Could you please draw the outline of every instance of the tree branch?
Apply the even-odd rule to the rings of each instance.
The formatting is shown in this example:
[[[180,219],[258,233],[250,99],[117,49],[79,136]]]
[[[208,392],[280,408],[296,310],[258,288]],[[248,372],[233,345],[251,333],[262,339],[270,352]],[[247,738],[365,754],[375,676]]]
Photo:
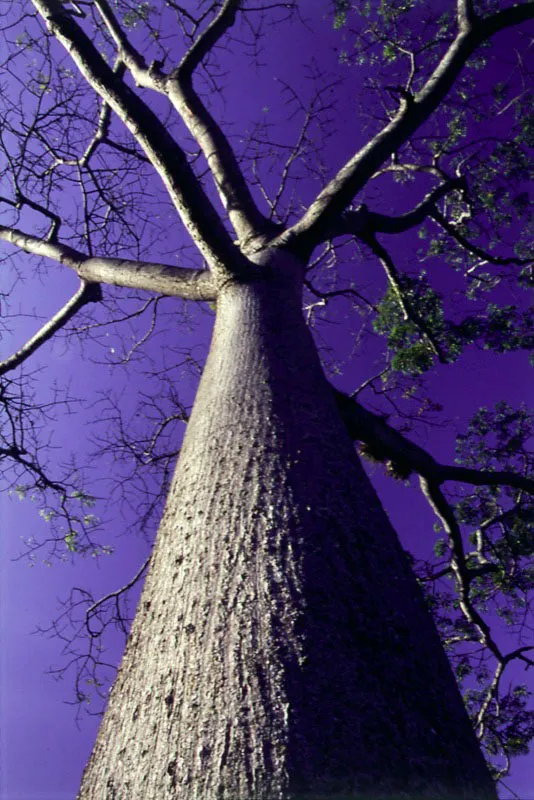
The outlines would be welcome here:
[[[103,298],[99,283],[88,283],[82,281],[78,290],[68,302],[54,315],[47,321],[45,325],[16,352],[6,359],[0,362],[0,376],[18,367],[46,342],[59,330],[85,305],[92,302],[98,302]]]
[[[472,0],[457,0],[457,20],[459,29],[470,26],[475,22],[476,18]]]
[[[534,495],[534,480],[510,471],[497,471],[479,470],[453,465],[443,465],[436,461],[428,452],[393,428],[381,417],[365,408],[349,396],[333,388],[336,404],[350,437],[369,446],[370,455],[381,461],[390,461],[408,472],[414,472],[431,483],[439,486],[446,481],[457,481],[479,486],[484,485],[504,485],[523,490]]]
[[[533,259],[523,259],[515,257],[498,257],[489,253],[470,241],[458,231],[455,225],[447,220],[435,204],[453,190],[465,189],[466,183],[462,176],[447,181],[430,191],[414,209],[402,215],[392,216],[371,211],[365,204],[360,205],[357,210],[344,212],[331,225],[329,230],[324,232],[324,240],[344,235],[352,235],[361,238],[375,233],[396,234],[405,232],[421,224],[428,218],[432,219],[466,251],[490,263],[497,265],[522,265],[531,263]]]
[[[463,18],[456,37],[420,92],[408,98],[401,98],[399,108],[392,120],[341,168],[337,174],[318,195],[298,222],[280,236],[280,241],[300,253],[309,253],[324,237],[324,233],[341,214],[380,166],[398,150],[431,115],[449,92],[468,59],[479,45],[501,30],[518,24],[534,17],[534,3],[522,3],[471,23]]]
[[[153,64],[149,66],[130,42],[122,29],[107,0],[95,0],[95,4],[117,46],[120,58],[131,73],[137,85],[155,90],[168,96],[206,157],[220,197],[240,242],[255,238],[264,230],[269,230],[273,233],[280,229],[262,215],[256,206],[228,140],[192,86],[192,74],[221,38],[233,25],[242,0],[226,0],[217,15],[192,45],[178,66],[170,75],[166,75]]]
[[[27,206],[31,208],[51,220],[51,225],[48,233],[46,239],[51,242],[55,242],[57,238],[62,221],[58,215],[52,212],[45,206],[32,200],[24,195],[20,190],[16,184],[15,187],[16,201],[4,197],[0,197],[0,203],[4,203],[20,210],[23,206]]]
[[[468,566],[468,557],[465,553],[461,529],[452,508],[441,490],[441,484],[447,480],[461,480],[478,485],[509,485],[534,494],[534,481],[510,472],[493,472],[442,465],[423,449],[392,428],[380,417],[365,409],[347,395],[333,389],[338,408],[350,436],[369,445],[369,454],[381,461],[391,460],[395,468],[400,467],[401,471],[413,470],[419,474],[422,491],[447,534],[450,550],[450,564],[423,580],[432,580],[451,574],[455,576],[459,607],[466,621],[476,629],[478,641],[491,652],[497,662],[496,678],[490,686],[477,716],[476,724],[481,736],[483,732],[484,718],[497,689],[498,682],[507,664],[514,659],[523,659],[527,665],[532,665],[532,660],[523,653],[534,648],[529,647],[519,648],[506,654],[501,651],[493,636],[489,626],[477,609],[471,595],[471,585],[474,579],[484,574],[498,571],[499,566],[488,561],[474,566]]]
[[[242,0],[225,0],[218,14],[193,44],[180,63],[164,83],[166,93],[200,147],[208,163],[220,197],[235,231],[242,245],[250,240],[258,238],[264,233],[273,234],[281,229],[261,214],[256,206],[235,155],[225,135],[194,89],[192,79],[195,70],[234,23]]]
[[[500,471],[480,470],[454,465],[438,465],[438,473],[440,478],[440,482],[452,481],[467,483],[477,486],[507,486],[524,490],[530,494],[534,494],[534,479],[515,473],[508,471]]]
[[[452,555],[451,564],[452,570],[457,580],[457,587],[459,598],[459,606],[467,620],[476,627],[482,644],[490,650],[499,663],[503,661],[503,656],[492,636],[490,628],[478,612],[471,599],[469,589],[471,581],[470,571],[466,562],[461,531],[453,511],[444,496],[438,484],[421,477],[420,481],[423,492],[441,522],[448,537]]]
[[[489,263],[497,265],[506,265],[513,264],[520,265],[532,263],[532,259],[522,259],[515,257],[498,257],[491,254],[476,245],[472,243],[456,229],[455,225],[448,221],[440,211],[435,206],[429,209],[428,216],[430,217],[465,250]]]
[[[425,322],[413,307],[411,303],[405,298],[399,275],[391,257],[388,252],[377,240],[372,234],[360,235],[360,239],[370,247],[382,264],[390,286],[402,310],[405,319],[410,320],[423,334],[428,343],[429,347],[441,363],[448,363],[444,352],[430,329]]]
[[[248,271],[251,267],[233,244],[222,222],[188,162],[185,154],[150,107],[128,87],[102,57],[84,30],[65,12],[59,0],[32,0],[50,31],[66,49],[89,84],[121,119],[137,141],[162,179],[189,233],[201,251],[219,283],[225,282],[235,274]]]
[[[0,448],[0,458],[5,457],[12,459],[18,464],[35,477],[35,486],[40,489],[49,489],[58,493],[63,496],[65,492],[65,485],[49,478],[37,461],[26,458],[26,451],[21,449],[14,444],[6,448]],[[64,511],[64,501],[62,501],[62,506]]]
[[[344,235],[353,235],[357,237],[378,233],[393,234],[403,233],[421,224],[427,217],[432,217],[436,202],[450,192],[465,186],[465,180],[461,178],[455,178],[445,182],[426,194],[422,201],[411,211],[398,216],[391,216],[371,211],[365,204],[360,205],[357,210],[343,212],[339,218],[333,221],[329,230],[325,232],[324,238],[329,239]]]
[[[212,301],[216,299],[217,291],[214,276],[207,270],[197,270],[170,266],[159,263],[93,256],[89,256],[66,245],[43,240],[16,229],[0,226],[0,239],[4,239],[25,252],[52,259],[75,271],[81,279],[90,283],[104,283],[122,287],[140,289],[160,294],[194,300]]]
[[[151,88],[156,88],[148,78],[148,72],[145,60],[130,42],[121,27],[107,0],[94,0],[94,5],[98,10],[110,34],[118,49],[119,57],[122,62],[131,72],[138,85],[147,86]]]
[[[85,624],[90,636],[99,635],[91,630],[91,620],[99,611],[100,607],[113,598],[117,601],[120,596],[126,594],[141,578],[150,563],[151,556],[148,556],[143,563],[135,575],[126,583],[118,589],[111,592],[103,596],[93,603],[90,607],[86,609],[85,616]]]

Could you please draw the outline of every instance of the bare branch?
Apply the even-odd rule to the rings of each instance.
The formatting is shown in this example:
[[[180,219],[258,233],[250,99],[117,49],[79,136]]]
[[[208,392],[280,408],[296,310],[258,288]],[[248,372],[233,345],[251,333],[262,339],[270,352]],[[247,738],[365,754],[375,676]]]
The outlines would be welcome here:
[[[279,228],[268,221],[257,209],[228,140],[193,88],[192,77],[195,70],[234,23],[241,0],[226,0],[217,15],[193,44],[177,67],[169,77],[154,63],[147,67],[145,60],[132,45],[122,29],[107,0],[94,0],[96,5],[118,49],[119,58],[130,71],[137,85],[155,90],[168,96],[202,150],[209,164],[219,195],[237,235],[242,243],[257,237],[264,231],[276,232]]]
[[[442,184],[429,192],[417,206],[411,211],[399,216],[393,216],[372,212],[364,203],[355,211],[344,212],[325,234],[325,239],[345,235],[352,235],[361,238],[374,233],[396,234],[405,232],[421,224],[427,219],[432,219],[465,250],[488,263],[505,266],[511,264],[522,265],[531,264],[533,259],[510,257],[500,257],[493,255],[467,239],[458,229],[456,225],[448,221],[436,205],[437,201],[455,189],[465,188],[465,180],[461,177]]]
[[[217,291],[213,275],[208,270],[197,270],[170,266],[159,263],[93,256],[89,256],[66,245],[43,240],[16,229],[0,226],[0,237],[26,252],[52,259],[75,271],[87,283],[104,283],[123,287],[140,289],[160,294],[188,299],[210,301],[216,299]]]
[[[117,47],[120,59],[127,68],[132,72],[134,79],[145,78],[148,74],[147,66],[145,60],[133,46],[128,39],[121,27],[111,8],[106,0],[94,0],[94,5],[98,10],[109,32]],[[148,85],[144,81],[138,85]],[[153,82],[149,82],[149,86]]]
[[[498,32],[534,17],[534,3],[522,3],[494,14],[473,24],[462,21],[459,32],[421,91],[411,96],[401,97],[398,111],[389,123],[342,167],[337,174],[319,194],[298,222],[280,237],[281,241],[300,253],[308,253],[324,238],[324,234],[383,163],[395,153],[431,115],[449,92],[469,58],[479,45]]]
[[[510,471],[497,471],[479,470],[453,465],[444,465],[439,463],[425,450],[388,425],[384,418],[366,409],[349,396],[333,388],[337,406],[351,439],[367,443],[372,449],[372,453],[380,460],[389,460],[402,466],[410,472],[415,472],[428,481],[439,486],[446,481],[458,481],[480,486],[485,485],[503,485],[524,490],[534,495],[534,480]]]
[[[369,212],[370,225],[374,231],[389,234],[401,233],[411,229],[419,225],[427,218],[431,215],[437,201],[448,194],[452,190],[457,189],[464,185],[464,181],[461,179],[442,184],[427,194],[419,204],[411,211],[396,217]]]
[[[224,0],[218,13],[211,22],[193,44],[183,58],[179,66],[178,71],[180,79],[190,78],[195,70],[212,50],[222,37],[234,24],[238,10],[242,5],[242,0]]]
[[[4,203],[13,207],[18,210],[25,206],[27,206],[50,219],[51,225],[47,237],[47,241],[56,242],[61,224],[61,220],[58,215],[50,211],[47,207],[28,198],[17,188],[16,193],[16,202],[0,196],[0,203]]]
[[[465,186],[464,178],[450,179],[429,192],[417,206],[409,212],[398,216],[391,216],[371,211],[364,203],[354,211],[343,212],[338,219],[334,220],[329,230],[325,234],[325,238],[331,238],[344,235],[353,235],[361,238],[362,234],[367,235],[377,233],[396,234],[405,232],[421,224],[426,219],[433,216],[436,202],[450,192]]]
[[[102,57],[91,40],[71,16],[65,14],[58,0],[31,0],[45,21],[48,28],[66,49],[89,84],[116,113],[133,135],[162,179],[190,235],[196,242],[219,282],[225,282],[230,276],[229,269],[245,273],[250,266],[234,246],[211,202],[194,173],[184,153],[151,108],[127,86]]]
[[[343,288],[334,290],[321,290],[313,286],[311,282],[305,279],[304,284],[311,293],[322,300],[327,300],[336,297],[343,297],[347,298],[352,297],[356,298],[359,302],[377,312],[377,307],[366,298],[362,294],[352,287]]]
[[[227,138],[194,89],[192,79],[194,71],[227,31],[232,27],[242,0],[226,0],[216,16],[187,52],[178,67],[165,82],[165,91],[204,153],[214,179],[219,195],[242,246],[266,233],[274,234],[280,228],[262,215],[256,206],[234,153]]]
[[[117,599],[129,591],[141,578],[150,563],[151,556],[148,556],[135,575],[126,583],[118,589],[111,592],[95,601],[85,612],[85,624],[91,636],[97,635],[91,629],[91,620],[98,612],[101,606],[113,598]]]
[[[507,486],[524,490],[530,494],[534,494],[534,479],[515,473],[508,471],[501,471],[479,470],[453,465],[438,465],[438,474],[440,478],[440,482],[451,481],[455,481],[467,483],[477,486]]]
[[[466,562],[462,538],[460,528],[452,510],[438,485],[421,476],[420,481],[421,487],[430,504],[441,521],[448,536],[452,555],[451,564],[452,570],[457,580],[460,607],[465,617],[476,627],[481,641],[486,648],[492,652],[499,663],[503,660],[503,655],[492,637],[490,628],[475,608],[469,594],[469,589],[471,578]]]
[[[533,259],[523,259],[515,257],[498,257],[491,254],[471,242],[462,234],[458,230],[455,225],[448,221],[442,213],[434,206],[429,210],[428,215],[460,245],[464,249],[468,252],[482,259],[486,262],[497,265],[507,265],[511,264],[522,265],[532,263]]]
[[[88,283],[82,281],[78,290],[68,302],[54,315],[47,321],[45,325],[16,352],[0,363],[0,376],[18,367],[46,342],[59,330],[85,305],[92,302],[99,302],[103,297],[98,283]]]

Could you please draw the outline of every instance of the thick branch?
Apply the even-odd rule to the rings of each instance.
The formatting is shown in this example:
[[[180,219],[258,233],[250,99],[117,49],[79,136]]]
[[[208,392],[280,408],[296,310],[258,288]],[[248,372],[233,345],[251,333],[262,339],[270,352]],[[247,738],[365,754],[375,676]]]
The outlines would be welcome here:
[[[438,465],[438,469],[441,482],[450,481],[454,481],[468,483],[477,486],[507,486],[524,490],[529,493],[534,494],[534,479],[529,478],[519,474],[508,471],[498,471],[480,470],[453,465]]]
[[[441,185],[429,192],[417,206],[408,213],[394,217],[374,212],[369,212],[369,221],[373,231],[389,234],[403,233],[421,224],[430,215],[437,201],[448,194],[451,191],[460,187],[464,182],[461,178]]]
[[[260,213],[256,206],[234,153],[227,138],[194,89],[192,80],[194,71],[225,34],[233,25],[242,0],[226,0],[215,18],[189,49],[179,66],[165,82],[165,89],[173,104],[202,150],[212,173],[219,195],[241,244],[268,232],[274,234],[279,228]]]
[[[244,272],[250,267],[234,246],[219,217],[188,162],[184,153],[149,106],[129,88],[105,61],[84,31],[64,10],[59,0],[32,0],[50,30],[66,49],[89,84],[115,112],[128,128],[144,151],[162,179],[189,233],[199,248],[219,282],[224,282],[235,273]]]
[[[255,237],[267,227],[274,233],[277,229],[257,209],[233,151],[226,137],[193,88],[192,81],[193,72],[234,23],[241,0],[227,0],[213,20],[193,44],[176,70],[169,76],[164,75],[155,65],[148,66],[143,58],[132,45],[122,29],[107,0],[94,0],[96,5],[118,49],[119,55],[131,73],[137,85],[149,88],[167,95],[199,145],[209,164],[219,195],[237,235],[242,242]]]
[[[534,480],[509,471],[497,471],[479,470],[453,465],[444,465],[439,463],[425,450],[386,423],[383,418],[366,409],[346,394],[333,389],[337,406],[351,439],[366,443],[379,460],[389,460],[439,486],[448,480],[469,483],[473,485],[502,485],[522,489],[534,495]]]
[[[360,205],[357,210],[344,212],[338,219],[334,220],[329,230],[325,232],[325,240],[344,235],[353,235],[357,237],[379,233],[396,234],[405,232],[421,224],[427,217],[432,217],[436,202],[453,190],[465,186],[463,177],[445,182],[428,193],[418,205],[409,212],[398,216],[391,216],[371,211],[365,204]]]
[[[466,25],[470,25],[474,22],[476,18],[473,6],[472,0],[457,0],[457,13],[458,27],[461,28]]]
[[[0,376],[18,367],[55,334],[59,330],[87,303],[100,301],[103,297],[98,283],[88,283],[82,281],[78,290],[68,302],[53,316],[47,321],[45,325],[16,352],[0,363]]]
[[[534,17],[534,3],[524,3],[496,13],[484,20],[476,20],[472,23],[463,15],[458,34],[421,91],[409,98],[402,98],[397,112],[391,121],[369,142],[346,163],[329,183],[319,194],[300,220],[280,238],[293,249],[305,253],[310,252],[322,238],[334,220],[338,218],[380,166],[397,151],[423,124],[431,115],[449,92],[468,59],[480,44],[498,32]]]
[[[135,78],[139,77],[138,73],[144,74],[148,74],[145,60],[132,45],[123,31],[107,0],[94,0],[94,3],[100,14],[109,32],[117,47],[121,61],[131,71]]]
[[[357,210],[345,212],[331,224],[330,229],[324,231],[324,240],[346,235],[352,235],[360,238],[378,233],[397,234],[405,232],[421,224],[427,219],[432,219],[466,251],[489,263],[503,266],[513,264],[520,265],[532,263],[532,259],[523,259],[515,257],[499,257],[489,253],[467,239],[439,210],[435,204],[452,190],[465,188],[465,179],[461,177],[446,182],[429,192],[417,206],[405,214],[392,216],[371,211],[365,204],[360,205]]]
[[[104,257],[91,257],[66,245],[43,240],[25,233],[19,230],[0,226],[0,239],[4,239],[25,252],[52,259],[74,270],[81,278],[89,283],[104,283],[118,286],[145,290],[165,295],[179,297],[186,299],[211,301],[215,299],[217,292],[214,277],[209,271],[182,268],[156,263]]]

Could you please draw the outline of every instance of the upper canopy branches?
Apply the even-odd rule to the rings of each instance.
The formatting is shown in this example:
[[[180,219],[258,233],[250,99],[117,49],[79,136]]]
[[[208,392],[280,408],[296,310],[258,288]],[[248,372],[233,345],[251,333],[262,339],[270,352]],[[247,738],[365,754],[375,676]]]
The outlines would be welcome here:
[[[252,190],[255,182],[267,196],[269,176],[257,177],[255,160],[251,164],[216,119],[208,93],[224,100],[221,73],[216,64],[222,48],[228,48],[234,34],[242,38],[248,29],[247,46],[256,47],[262,34],[259,26],[264,19],[271,26],[296,10],[295,2],[251,2],[227,0],[196,9],[170,2],[160,9],[147,4],[99,0],[74,6],[59,0],[31,0],[52,35],[65,48],[82,77],[100,99],[99,122],[83,154],[73,158],[56,155],[55,164],[47,169],[48,186],[52,188],[56,166],[70,164],[88,175],[101,197],[105,196],[102,180],[92,166],[96,149],[104,142],[123,158],[151,165],[158,173],[187,230],[218,284],[247,273],[253,267],[244,254],[263,247],[268,241],[289,247],[306,258],[319,242],[346,233],[359,233],[363,219],[363,209],[347,211],[357,194],[391,161],[391,167],[405,168],[397,161],[399,150],[411,140],[444,101],[472,53],[496,33],[534,17],[534,4],[524,2],[487,16],[475,15],[469,2],[457,2],[455,30],[423,84],[417,87],[417,53],[405,50],[412,64],[406,85],[384,87],[399,103],[387,122],[324,186],[297,221],[290,220],[286,230],[259,209],[260,194]],[[367,213],[365,226],[372,220],[375,231],[399,232],[429,215],[464,248],[471,244],[462,233],[451,228],[435,204],[460,178],[448,179],[427,196],[411,213],[395,221]],[[38,100],[44,111],[28,129],[28,135],[44,141],[49,156],[55,150],[44,128],[44,118],[51,112]],[[293,169],[302,152],[301,143],[280,171],[281,190],[273,192],[278,205],[288,185],[286,167]],[[130,132],[134,146],[121,142],[111,134],[113,111]],[[225,212],[218,212],[204,183],[204,163],[212,177]],[[39,201],[41,213],[60,216],[52,203]],[[384,32],[384,54],[391,45],[403,51],[403,47]],[[183,134],[183,123],[199,151],[191,153]],[[170,117],[158,98],[166,97],[178,115]],[[54,81],[64,83],[69,66],[54,72]],[[65,92],[65,87],[57,88],[49,74],[46,91]],[[234,245],[227,226],[232,225],[240,247]],[[276,153],[276,145],[267,139],[263,147]],[[118,207],[106,199],[113,216]],[[25,202],[28,207],[33,200],[26,191]],[[198,91],[202,80],[209,93]],[[20,165],[12,167],[16,175],[21,173]]]
[[[163,61],[153,60],[149,65],[131,43],[106,0],[95,0],[95,5],[117,47],[117,56],[130,71],[137,85],[154,90],[168,96],[201,149],[208,163],[220,197],[235,231],[241,241],[246,242],[268,227],[267,221],[258,211],[234,153],[225,135],[193,87],[193,73],[234,24],[242,0],[228,0],[221,4],[220,8],[211,21],[195,39],[179,63],[167,71],[163,71]]]
[[[231,241],[212,203],[190,165],[184,152],[171,135],[156,113],[110,68],[85,31],[64,8],[58,0],[35,0],[34,5],[45,20],[48,29],[68,51],[77,67],[87,82],[126,125],[162,179],[173,202],[190,234],[219,280],[224,280],[228,272],[227,264],[232,264],[239,260]]]
[[[446,147],[442,120],[429,136],[427,121],[445,106],[448,93],[453,97],[446,111],[453,119],[460,98],[466,107],[470,98],[450,93],[469,57],[495,33],[534,17],[534,4],[523,2],[493,14],[475,14],[471,3],[450,4],[455,23],[446,20],[439,31],[409,47],[402,26],[395,27],[385,12],[376,35],[387,66],[394,51],[409,63],[408,77],[401,84],[383,86],[396,105],[384,126],[359,149],[329,181],[319,166],[316,175],[324,185],[302,214],[303,203],[291,182],[304,158],[309,171],[313,124],[332,110],[319,91],[307,110],[299,100],[305,119],[296,144],[282,148],[264,123],[238,140],[226,134],[214,110],[224,98],[222,70],[235,66],[227,50],[236,41],[253,48],[296,10],[295,2],[251,2],[228,0],[205,5],[167,3],[162,8],[121,0],[113,5],[107,0],[72,5],[58,0],[32,0],[50,34],[38,42],[34,33],[24,33],[3,64],[15,82],[15,66],[27,51],[42,56],[39,91],[31,83],[20,91],[33,93],[30,103],[14,103],[6,116],[3,149],[13,192],[0,197],[0,202],[18,211],[2,230],[2,237],[26,251],[68,263],[51,245],[66,237],[78,256],[70,264],[84,280],[156,290],[165,271],[164,292],[190,299],[211,299],[225,281],[247,275],[254,267],[247,255],[269,244],[290,247],[305,259],[319,243],[349,234],[368,245],[382,264],[405,319],[412,321],[441,361],[449,359],[440,340],[428,328],[403,286],[403,276],[377,235],[401,233],[430,220],[465,253],[496,266],[528,265],[528,258],[478,242],[475,217],[481,202],[471,184],[472,164],[487,161],[485,150],[474,152],[474,139],[458,145],[456,156]],[[116,242],[140,245],[139,221],[146,205],[149,170],[153,169],[163,181],[167,194],[213,277],[213,283],[203,274],[161,266],[161,259],[123,258],[114,250]],[[423,181],[420,201],[398,217],[381,213],[364,204],[352,208],[354,197],[373,181],[388,174],[438,179],[432,189]],[[81,206],[74,217],[64,206],[61,180],[80,188]],[[498,112],[507,114],[522,103],[522,91]],[[253,142],[271,160],[267,169],[250,149]],[[224,209],[218,209],[205,175],[210,173]],[[268,216],[260,211],[262,193],[272,207]],[[153,226],[155,216],[147,212],[142,225]],[[56,39],[71,57],[58,56]],[[29,219],[35,227],[32,233],[22,233]],[[369,18],[365,35],[378,23]],[[513,153],[503,150],[513,169]],[[270,176],[277,170],[278,188]],[[263,19],[271,27],[261,31]]]
[[[415,93],[398,87],[397,92],[400,96],[398,109],[389,123],[349,160],[313,201],[300,220],[283,235],[284,240],[291,243],[292,249],[305,253],[310,251],[332,225],[336,224],[339,217],[387,159],[393,157],[399,150],[424,124],[448,94],[469,58],[479,46],[500,31],[534,18],[534,3],[524,3],[516,5],[482,19],[473,17],[471,3],[459,1],[457,11],[457,34],[422,88]]]

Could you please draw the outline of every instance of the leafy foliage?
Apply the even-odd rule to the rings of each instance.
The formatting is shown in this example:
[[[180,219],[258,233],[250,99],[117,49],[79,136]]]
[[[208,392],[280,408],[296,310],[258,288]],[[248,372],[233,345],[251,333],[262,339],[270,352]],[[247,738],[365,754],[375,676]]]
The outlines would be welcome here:
[[[501,353],[522,349],[530,351],[534,348],[534,307],[522,310],[515,305],[500,306],[494,303],[488,303],[484,311],[476,315],[468,315],[458,324],[445,319],[442,300],[438,293],[430,287],[425,271],[421,271],[415,279],[407,275],[401,277],[403,298],[417,318],[424,321],[424,329],[411,319],[407,319],[398,300],[398,291],[394,288],[389,287],[377,308],[378,314],[372,324],[376,332],[387,336],[388,346],[393,355],[391,362],[391,368],[412,376],[420,375],[435,365],[436,355],[425,335],[425,330],[431,330],[434,341],[438,342],[447,362],[456,361],[467,345],[477,342],[485,349]]]
[[[387,335],[388,345],[393,354],[391,365],[393,369],[411,375],[419,375],[431,368],[435,361],[435,356],[420,327],[413,321],[406,318],[399,303],[396,289],[389,286],[378,307],[378,313],[373,323],[373,327],[378,333]],[[425,272],[423,271],[416,277],[402,276],[401,281],[402,292],[406,302],[419,319],[424,320],[426,326],[431,329],[435,338],[448,348],[449,359],[458,354],[454,340],[448,336],[441,298],[429,285]]]

